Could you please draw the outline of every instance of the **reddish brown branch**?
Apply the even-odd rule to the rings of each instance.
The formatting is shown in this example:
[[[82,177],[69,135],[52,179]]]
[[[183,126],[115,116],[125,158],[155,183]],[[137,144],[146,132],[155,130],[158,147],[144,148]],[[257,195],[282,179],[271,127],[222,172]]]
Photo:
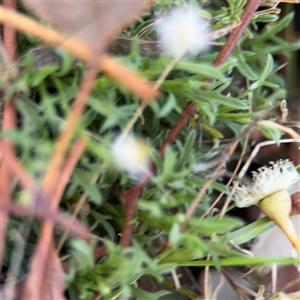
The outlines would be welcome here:
[[[242,35],[244,31],[249,24],[253,15],[256,11],[260,5],[261,0],[249,0],[246,8],[245,9],[241,19],[240,25],[233,30],[225,44],[219,53],[213,64],[213,66],[217,67],[223,64],[229,57],[233,49]],[[166,145],[173,143],[183,128],[186,124],[194,110],[195,110],[196,106],[193,102],[189,102],[186,107],[182,114],[178,120],[163,144],[160,149],[160,155],[164,152]],[[211,82],[212,79],[208,78],[204,80],[207,82]]]
[[[97,73],[97,65],[95,65],[96,59],[94,59],[91,66],[86,73],[83,79],[82,84],[79,91],[75,102],[67,120],[66,125],[64,129],[58,138],[58,140],[55,146],[53,154],[49,164],[49,167],[45,175],[44,181],[44,185],[50,192],[54,189],[59,181],[60,173],[67,149],[72,138],[81,116],[83,112],[89,95],[92,89],[93,85],[94,79]]]
[[[242,35],[245,29],[249,24],[251,20],[253,15],[260,5],[262,0],[249,0],[241,19],[241,24],[233,30],[229,37],[224,46],[221,50],[213,64],[216,67],[220,66],[227,60],[238,41]],[[120,198],[123,202],[125,206],[126,213],[125,222],[123,228],[121,243],[122,246],[125,247],[129,246],[131,238],[132,230],[132,225],[131,223],[134,217],[136,208],[136,204],[142,190],[142,186],[146,185],[149,179],[147,176],[144,176],[134,187],[126,191],[121,194]],[[189,102],[186,107],[182,114],[171,131],[159,150],[161,156],[164,152],[166,146],[173,143],[179,134],[186,124],[194,110],[195,110],[196,106],[193,102]],[[212,79],[206,79],[205,82],[210,82]]]
[[[80,158],[86,145],[86,141],[82,138],[78,138],[72,147],[72,149],[62,170],[59,179],[58,184],[56,188],[54,196],[51,201],[51,204],[54,208],[58,206],[60,199],[67,184],[68,183],[71,176],[72,172],[75,167],[77,162]]]
[[[11,186],[11,181],[13,176],[9,168],[9,162],[6,158],[6,153],[14,153],[14,146],[12,142],[4,138],[1,144],[2,156],[0,166],[0,193],[1,203],[5,203],[5,199],[9,201],[11,194],[10,188]],[[5,25],[3,28],[3,45],[9,61],[9,63],[14,63],[16,59],[16,32],[14,28]],[[16,120],[16,114],[14,104],[14,100],[15,96],[13,95],[9,102],[4,106],[3,113],[2,127],[4,131],[15,128]],[[2,263],[3,249],[5,242],[4,242],[6,231],[8,216],[6,212],[0,211],[0,267]],[[10,10],[16,10],[16,0],[3,0],[3,6]]]
[[[4,48],[9,59],[12,64],[16,61],[16,49],[17,39],[16,32],[15,28],[6,25],[4,26],[3,27],[3,42]],[[16,0],[3,0],[3,7],[4,7],[13,11],[16,11]]]
[[[29,191],[33,191],[35,186],[34,180],[33,180],[20,163],[18,159],[16,157],[13,151],[7,151],[5,155],[5,159],[4,160],[8,161],[7,167],[11,173],[13,175],[19,180],[19,184],[23,187],[22,188]],[[2,143],[1,141],[0,146],[2,149],[3,145],[2,147],[3,141]]]
[[[72,152],[67,166],[62,170],[62,166],[67,148],[74,134],[75,129],[83,112],[88,97],[92,90],[94,79],[97,73],[98,66],[97,64],[99,57],[94,56],[89,68],[86,72],[72,110],[66,123],[66,127],[60,135],[54,149],[54,152],[44,179],[43,188],[37,200],[37,202],[41,199],[49,204],[51,208],[55,210],[59,202],[61,194],[66,184],[65,180],[75,163],[84,147],[84,143],[81,139],[77,143],[76,149]],[[52,221],[46,220],[43,224],[37,247],[36,248],[30,264],[30,272],[34,272],[36,257],[38,257],[40,262],[43,262],[40,267],[40,277],[36,278],[37,283],[37,287],[43,287],[43,278],[46,276],[47,272],[46,266],[50,255],[49,251],[52,240],[54,225]],[[42,298],[42,288],[39,288],[36,294],[38,298]],[[61,172],[65,172],[64,178],[64,182],[60,184],[61,176]],[[54,190],[54,196],[52,197],[53,192]]]
[[[48,204],[44,202],[37,206],[33,207],[28,205],[28,206],[18,204],[11,201],[5,201],[9,203],[0,204],[0,210],[10,214],[19,215],[23,217],[33,217],[45,220],[49,220],[56,224],[56,225],[68,230],[74,236],[89,240],[92,236],[86,227],[76,220],[74,220],[69,216],[61,210],[59,209],[55,211],[51,209]]]

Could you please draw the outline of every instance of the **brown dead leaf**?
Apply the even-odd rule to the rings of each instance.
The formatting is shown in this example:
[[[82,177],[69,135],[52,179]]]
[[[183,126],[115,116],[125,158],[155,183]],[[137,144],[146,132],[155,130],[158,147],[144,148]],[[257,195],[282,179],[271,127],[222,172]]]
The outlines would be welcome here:
[[[40,254],[39,249],[36,250],[34,255],[31,260],[30,268],[30,272],[27,277],[24,292],[21,299],[35,299],[52,300],[56,300],[67,299],[64,297],[63,290],[64,285],[63,278],[63,272],[61,264],[54,246],[54,242],[53,241],[49,250],[48,248],[48,255],[46,260],[44,260],[44,257],[39,255]],[[45,269],[47,271],[42,275],[40,271],[42,263],[43,265],[45,261],[47,265]]]
[[[58,300],[62,300],[66,299],[63,293],[64,284],[63,279],[63,271],[61,263],[59,259],[56,251],[54,247],[54,242],[48,250],[48,254],[46,262],[47,265],[45,269],[46,270],[45,274],[41,274],[41,264],[45,262],[45,261],[41,259],[40,253],[37,250],[31,261],[31,268],[30,272],[27,276],[16,282],[11,282],[7,284],[0,287],[0,299],[10,300],[29,299]],[[11,290],[13,284],[13,292]]]
[[[23,0],[27,7],[31,9],[41,17],[46,19],[58,25],[68,33],[77,37],[87,43],[93,49],[101,52],[104,51],[110,39],[133,20],[133,19],[152,2],[151,0],[129,1],[128,0],[108,1],[55,1],[41,1]]]

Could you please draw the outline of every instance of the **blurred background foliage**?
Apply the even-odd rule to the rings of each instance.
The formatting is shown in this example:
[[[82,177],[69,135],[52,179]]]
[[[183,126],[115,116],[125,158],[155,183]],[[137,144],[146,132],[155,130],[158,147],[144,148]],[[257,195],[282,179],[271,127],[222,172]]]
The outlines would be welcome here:
[[[275,121],[273,109],[279,106],[281,99],[287,99],[289,106],[299,102],[299,56],[300,42],[296,32],[294,6],[290,4],[282,4],[280,14],[268,12],[264,6],[255,15],[251,23],[228,60],[219,68],[210,67],[228,36],[216,40],[207,53],[201,53],[198,57],[178,62],[162,85],[160,97],[146,109],[132,131],[136,134],[145,137],[151,145],[151,155],[157,170],[151,181],[143,190],[134,222],[134,233],[131,247],[124,249],[119,246],[120,236],[124,222],[124,208],[118,198],[121,192],[131,187],[136,179],[119,170],[114,166],[110,148],[112,138],[125,127],[139,105],[138,100],[104,74],[99,74],[85,112],[77,129],[77,136],[84,135],[88,141],[88,146],[78,163],[60,205],[71,213],[81,197],[86,197],[85,210],[81,210],[78,218],[88,226],[96,237],[92,246],[74,238],[67,239],[60,253],[63,260],[69,259],[69,266],[65,274],[66,284],[66,296],[70,299],[93,299],[95,293],[101,293],[105,299],[126,299],[130,296],[140,299],[182,299],[193,299],[204,291],[194,291],[191,284],[176,291],[168,274],[179,266],[198,266],[207,264],[206,255],[210,255],[215,267],[219,270],[227,258],[236,259],[235,264],[249,264],[249,258],[232,246],[232,232],[239,229],[235,234],[236,239],[248,233],[247,237],[236,244],[246,243],[267,228],[244,227],[246,220],[228,215],[221,219],[218,214],[205,216],[211,204],[220,193],[228,194],[230,189],[226,185],[234,169],[228,164],[198,205],[184,232],[180,234],[180,227],[184,219],[184,215],[201,188],[210,177],[211,170],[220,159],[230,159],[224,156],[226,148],[240,133],[245,124],[250,124],[254,116]],[[46,168],[57,137],[66,120],[86,66],[61,50],[49,48],[50,57],[55,56],[55,60],[41,61],[33,48],[39,45],[38,41],[19,33],[19,73],[15,81],[7,86],[7,99],[13,92],[17,92],[16,105],[18,116],[18,125],[16,129],[2,133],[14,142],[18,156],[26,169],[39,183]],[[239,21],[245,5],[246,0],[211,1],[200,1],[201,13],[215,30]],[[166,55],[147,57],[139,55],[139,42],[133,42],[130,52],[118,58],[125,64],[150,80],[155,81],[170,61]],[[151,11],[144,13],[135,24],[120,33],[120,37],[157,40],[153,24],[158,15],[185,1],[156,0]],[[40,225],[39,221],[11,217],[10,228],[16,229],[22,234],[30,226],[20,277],[27,272],[27,259],[31,255],[38,236]],[[197,110],[172,146],[168,146],[162,159],[157,151],[181,114],[189,99],[197,105]],[[236,162],[244,145],[248,156],[252,148],[251,143],[245,145],[245,137],[240,137],[240,146],[231,158],[231,162]],[[257,127],[265,137],[278,140],[282,134],[279,130]],[[15,240],[8,234],[4,267],[8,267]],[[23,203],[29,201],[14,183],[14,199]],[[104,244],[107,252],[94,261],[94,248]],[[56,231],[56,241],[60,240],[63,233],[62,229]],[[172,246],[165,251],[160,251],[167,242]],[[206,77],[215,78],[211,83],[203,82]],[[196,170],[194,165],[205,166]],[[286,263],[293,260],[277,260]]]

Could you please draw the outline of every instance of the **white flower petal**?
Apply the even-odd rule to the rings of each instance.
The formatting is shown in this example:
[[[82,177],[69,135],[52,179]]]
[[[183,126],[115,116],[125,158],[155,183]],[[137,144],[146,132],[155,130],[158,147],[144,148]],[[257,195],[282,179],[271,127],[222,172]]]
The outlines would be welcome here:
[[[210,38],[208,28],[208,22],[201,17],[197,8],[192,6],[188,6],[186,7],[179,7],[167,15],[163,16],[159,21],[157,27],[158,33],[165,50],[173,57],[196,56],[202,49],[206,49],[209,45]]]
[[[281,190],[287,190],[299,179],[299,175],[296,169],[291,161],[287,160],[280,160],[276,163],[272,162],[270,167],[265,166],[259,169],[258,168],[258,172],[253,172],[253,184],[243,184],[238,186],[233,196],[233,200],[236,203],[237,207],[246,207],[258,204],[258,202],[267,197]]]

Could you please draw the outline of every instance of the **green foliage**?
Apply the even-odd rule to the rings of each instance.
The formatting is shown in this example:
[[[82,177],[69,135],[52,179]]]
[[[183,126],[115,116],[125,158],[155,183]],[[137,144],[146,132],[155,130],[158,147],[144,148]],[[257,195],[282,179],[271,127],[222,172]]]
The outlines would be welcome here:
[[[110,147],[113,137],[125,127],[139,106],[137,99],[106,75],[100,74],[95,81],[93,91],[88,100],[87,107],[76,130],[76,136],[84,136],[87,140],[87,146],[74,171],[62,199],[61,205],[71,212],[71,204],[85,194],[91,209],[90,215],[80,217],[106,247],[108,254],[95,261],[93,251],[96,244],[90,245],[75,238],[70,240],[62,253],[70,256],[69,270],[65,274],[68,299],[93,299],[96,293],[101,293],[105,299],[127,299],[131,296],[141,299],[159,299],[173,290],[163,288],[151,293],[139,286],[140,279],[152,280],[157,286],[165,281],[165,275],[179,266],[234,266],[273,263],[295,263],[291,259],[249,258],[233,249],[230,242],[240,245],[252,239],[273,225],[265,218],[244,227],[241,220],[227,216],[221,219],[217,216],[201,218],[208,212],[212,199],[221,193],[229,194],[229,189],[221,175],[212,182],[182,232],[181,228],[187,211],[200,190],[208,181],[214,168],[196,172],[193,167],[198,163],[209,163],[217,157],[226,158],[222,149],[223,141],[236,138],[244,126],[251,123],[254,116],[261,115],[277,105],[286,95],[284,78],[276,71],[279,64],[274,55],[286,55],[300,48],[300,42],[288,43],[279,33],[293,21],[293,13],[283,17],[272,14],[254,16],[250,26],[227,61],[217,69],[211,65],[221,49],[213,46],[209,53],[178,62],[162,85],[159,98],[147,108],[132,130],[135,134],[144,136],[152,144],[151,157],[157,169],[150,181],[145,187],[138,202],[136,215],[132,222],[134,229],[132,246],[123,250],[119,244],[125,217],[124,207],[119,200],[119,195],[135,183],[131,177],[114,166]],[[85,66],[66,53],[55,50],[60,63],[35,67],[33,53],[28,49],[20,65],[19,77],[7,90],[8,95],[17,92],[15,101],[19,119],[18,128],[1,133],[14,142],[18,156],[28,172],[39,182],[48,165],[56,140],[64,125],[77,94]],[[206,1],[202,9],[207,16],[211,16],[214,28],[239,21],[247,0]],[[121,58],[123,63],[130,66],[148,79],[154,81],[160,76],[170,59],[164,56],[153,58],[139,56],[138,44],[134,44],[130,54]],[[196,109],[187,126],[183,128],[173,144],[166,147],[162,157],[157,151],[185,108],[188,101],[192,101]],[[128,31],[128,36],[133,36],[153,22],[150,15],[146,14]],[[265,136],[278,142],[281,131],[260,125],[256,127]],[[184,1],[155,0],[155,12],[177,5]],[[26,250],[30,254],[37,237],[33,237]],[[170,243],[170,247],[161,253],[164,243]],[[259,30],[257,24],[266,23],[263,29]],[[17,196],[20,191],[17,185],[14,192]],[[212,78],[212,82],[205,82],[204,78]],[[212,259],[205,260],[208,253]],[[33,227],[39,228],[35,220]],[[225,36],[220,41],[227,41]]]

